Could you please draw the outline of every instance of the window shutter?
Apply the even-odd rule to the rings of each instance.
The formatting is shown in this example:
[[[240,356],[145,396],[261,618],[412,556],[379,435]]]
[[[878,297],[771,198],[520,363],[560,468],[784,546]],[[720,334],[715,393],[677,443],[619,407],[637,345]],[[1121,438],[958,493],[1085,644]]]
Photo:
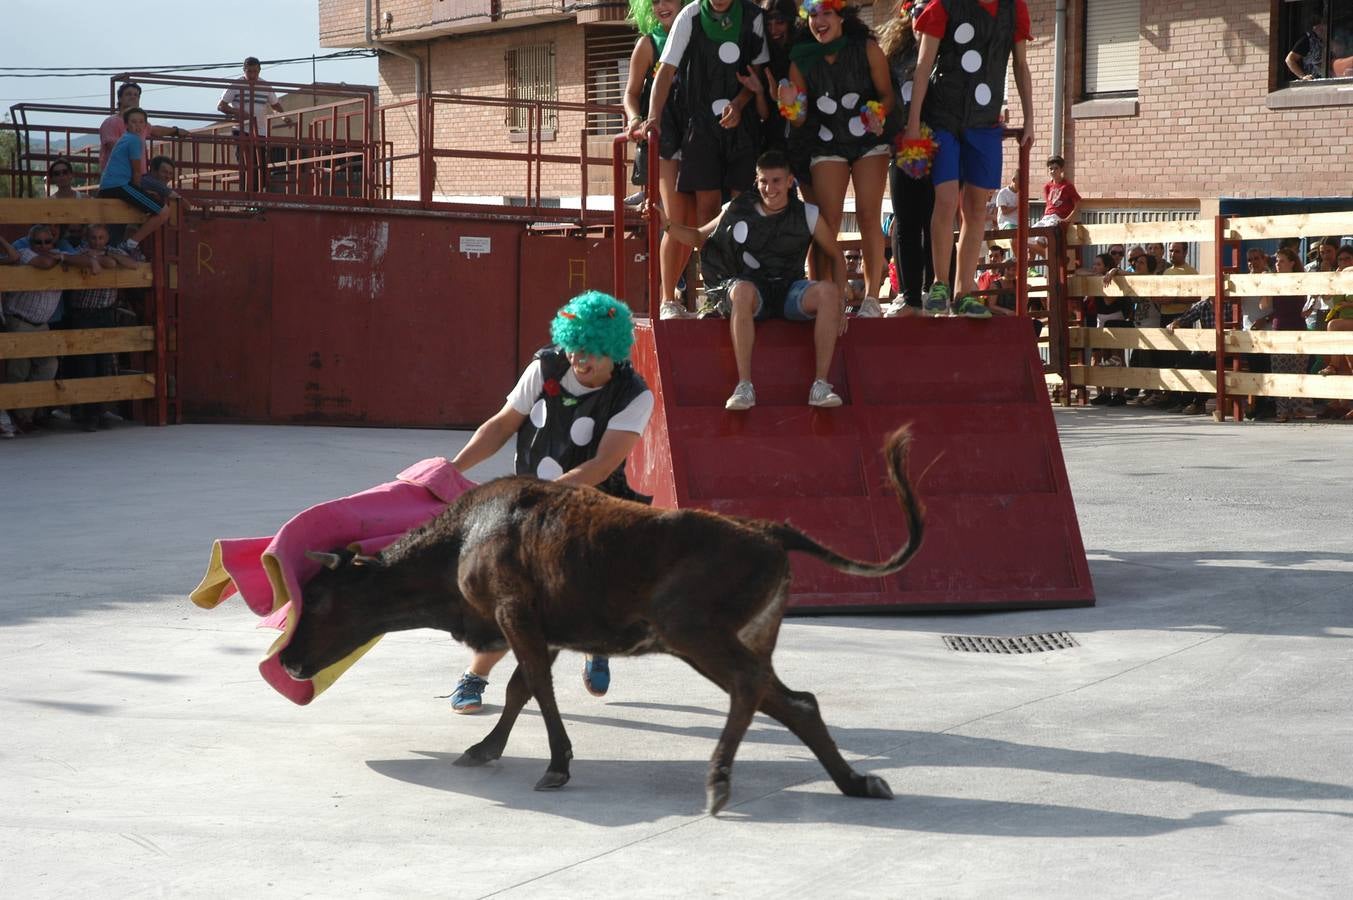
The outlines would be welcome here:
[[[1085,94],[1091,96],[1098,94],[1133,92],[1138,90],[1139,66],[1140,0],[1085,0]]]
[[[609,27],[605,26],[589,26],[585,34],[585,51],[586,101],[591,104],[622,106],[625,86],[628,76],[629,60],[637,38],[635,31],[628,26]],[[599,136],[618,134],[624,128],[624,114],[589,112],[586,117],[588,135]]]

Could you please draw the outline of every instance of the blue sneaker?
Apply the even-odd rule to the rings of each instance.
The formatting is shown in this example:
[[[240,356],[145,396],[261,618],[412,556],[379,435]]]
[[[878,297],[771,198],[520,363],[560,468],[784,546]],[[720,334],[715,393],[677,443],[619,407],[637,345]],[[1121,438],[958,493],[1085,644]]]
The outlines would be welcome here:
[[[454,691],[450,696],[453,711],[459,714],[469,714],[477,712],[482,708],[482,695],[489,682],[485,679],[466,671],[461,677]]]
[[[595,696],[603,696],[608,692],[610,681],[609,658],[600,656],[590,656],[585,658],[583,673],[583,681],[588,692]]]
[[[993,314],[990,309],[981,300],[974,296],[968,295],[962,298],[955,310],[955,315],[973,318],[991,318]]]

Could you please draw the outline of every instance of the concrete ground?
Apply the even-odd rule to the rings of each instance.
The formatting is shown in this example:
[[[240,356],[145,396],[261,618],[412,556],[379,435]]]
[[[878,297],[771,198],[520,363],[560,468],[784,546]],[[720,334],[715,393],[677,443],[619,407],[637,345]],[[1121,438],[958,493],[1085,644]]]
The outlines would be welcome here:
[[[542,721],[528,708],[501,763],[475,771],[449,762],[490,728],[492,715],[453,716],[445,699],[467,654],[442,633],[392,634],[310,708],[293,706],[261,681],[254,666],[272,639],[238,600],[206,612],[187,603],[215,537],[266,534],[302,507],[386,480],[414,459],[455,452],[465,432],[204,426],[45,434],[5,443],[0,498],[0,897],[687,897],[1346,897],[1353,882],[1353,549],[1348,545],[1353,429],[1334,425],[1239,425],[1144,411],[1081,409],[1056,413],[1099,599],[1095,608],[1041,612],[793,619],[784,628],[776,666],[789,686],[813,690],[846,756],[892,783],[893,802],[842,798],[807,750],[774,722],[758,717],[737,757],[730,808],[717,819],[703,814],[705,766],[726,709],[724,696],[674,659],[617,660],[613,690],[601,701],[583,692],[577,655],[560,657],[556,684],[576,753],[571,784],[555,794],[531,791],[547,757]],[[999,656],[948,651],[941,634],[1009,635],[1067,630],[1081,646],[1037,655]],[[487,695],[500,702],[506,667]]]

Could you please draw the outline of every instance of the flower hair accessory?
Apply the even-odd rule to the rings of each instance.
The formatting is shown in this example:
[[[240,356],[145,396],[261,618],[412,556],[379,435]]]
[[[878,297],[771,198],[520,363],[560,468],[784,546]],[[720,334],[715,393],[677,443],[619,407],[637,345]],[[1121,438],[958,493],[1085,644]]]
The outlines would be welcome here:
[[[800,15],[805,18],[813,14],[831,11],[840,14],[846,5],[845,0],[804,0],[800,10]]]
[[[925,177],[929,173],[932,161],[938,148],[931,129],[923,123],[920,129],[920,138],[909,140],[900,135],[895,145],[894,163],[905,175],[918,180]]]
[[[860,118],[866,129],[871,133],[878,135],[883,131],[885,116],[882,103],[878,101],[869,101],[863,105],[860,114]]]

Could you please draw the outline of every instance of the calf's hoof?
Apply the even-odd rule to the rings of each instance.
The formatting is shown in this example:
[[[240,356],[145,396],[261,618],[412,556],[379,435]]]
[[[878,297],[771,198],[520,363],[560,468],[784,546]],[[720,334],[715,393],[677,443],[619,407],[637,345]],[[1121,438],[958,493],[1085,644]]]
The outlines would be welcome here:
[[[707,810],[711,816],[716,815],[725,807],[730,798],[731,790],[730,780],[726,776],[709,781],[707,785]]]
[[[866,775],[865,780],[866,796],[870,798],[883,799],[893,799],[894,795],[886,781],[880,777],[875,775]]]
[[[478,767],[500,758],[501,754],[501,749],[488,748],[482,743],[473,746],[463,753],[453,764],[462,767]]]
[[[561,772],[547,771],[538,781],[533,788],[537,791],[550,791],[560,789],[570,780],[570,776],[568,772]]]

